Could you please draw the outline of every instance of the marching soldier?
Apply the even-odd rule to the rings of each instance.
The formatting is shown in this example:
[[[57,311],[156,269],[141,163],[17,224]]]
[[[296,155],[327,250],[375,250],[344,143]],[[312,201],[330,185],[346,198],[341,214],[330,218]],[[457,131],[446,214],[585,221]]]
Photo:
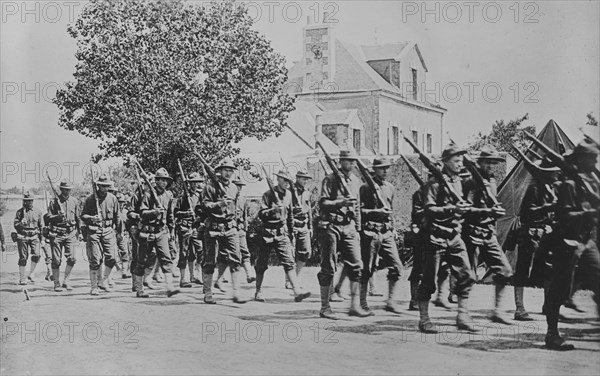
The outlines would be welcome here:
[[[369,280],[376,271],[377,256],[381,256],[381,261],[388,269],[389,290],[385,310],[394,313],[401,313],[396,303],[396,288],[402,268],[395,239],[395,230],[392,216],[393,210],[394,186],[386,180],[391,163],[386,158],[377,158],[373,161],[374,183],[378,185],[382,207],[376,198],[376,193],[368,183],[363,184],[360,189],[361,215],[362,220],[361,245],[363,267],[360,291],[360,307],[370,315],[374,315],[367,302]]]
[[[411,299],[409,305],[409,310],[414,311],[419,310],[416,297],[418,287],[423,275],[422,266],[422,252],[421,248],[423,244],[422,235],[422,229],[425,216],[424,206],[424,200],[425,186],[418,189],[412,196],[411,227],[411,233],[413,253],[413,264],[411,272],[408,279],[410,283],[410,289]]]
[[[518,251],[514,279],[514,291],[516,308],[514,319],[520,321],[533,321],[524,307],[524,287],[531,285],[537,286],[542,285],[543,273],[535,273],[534,264],[536,264],[535,269],[543,269],[548,252],[553,246],[553,242],[557,240],[554,235],[553,229],[557,197],[554,185],[558,177],[559,168],[548,164],[544,159],[540,165],[541,170],[535,173],[534,179],[527,188],[521,205],[520,214],[521,229],[518,239]],[[536,267],[541,264],[541,268]],[[542,274],[537,276],[533,274]]]
[[[233,162],[230,158],[224,158],[215,170],[221,174],[215,174],[204,188],[202,195],[202,209],[206,214],[205,242],[206,248],[202,262],[203,274],[203,282],[204,301],[208,304],[216,304],[212,292],[212,282],[217,260],[230,266],[232,277],[233,302],[238,303],[246,303],[247,300],[243,299],[239,296],[242,258],[240,251],[239,236],[235,221],[235,215],[234,198],[239,190],[230,182],[235,170]]]
[[[232,181],[238,189],[234,202],[236,213],[235,217],[236,219],[240,245],[240,249],[242,260],[242,265],[245,271],[247,283],[251,283],[256,281],[253,268],[251,266],[251,257],[247,242],[248,216],[248,207],[245,198],[241,196],[241,192],[245,183],[238,177]]]
[[[295,241],[295,251],[296,273],[298,277],[301,271],[311,257],[312,251],[311,239],[313,234],[312,223],[313,222],[311,200],[311,193],[307,188],[308,183],[312,178],[307,170],[299,170],[296,174],[296,183],[289,189],[295,189],[298,200],[298,206],[294,206],[292,210],[293,218],[293,233]]]
[[[545,341],[547,348],[557,350],[571,350],[575,347],[560,336],[558,329],[559,310],[561,306],[569,296],[572,287],[574,267],[579,264],[580,272],[584,280],[594,293],[594,299],[598,305],[600,297],[600,256],[596,242],[596,231],[598,231],[598,212],[600,208],[600,184],[592,172],[597,164],[599,150],[594,145],[584,140],[565,156],[566,161],[578,173],[566,174],[566,179],[559,187],[556,207],[557,227],[561,239],[553,249],[553,277],[545,303],[546,318],[548,326]]]
[[[429,317],[428,308],[432,293],[436,291],[436,277],[442,257],[446,257],[453,273],[457,279],[456,291],[459,297],[458,306],[457,327],[469,331],[476,331],[469,315],[467,305],[470,290],[474,282],[473,272],[470,267],[469,260],[465,244],[461,237],[463,215],[469,211],[469,204],[461,200],[462,194],[462,184],[459,175],[462,165],[462,156],[467,152],[454,145],[449,145],[442,153],[443,168],[442,173],[446,183],[439,181],[434,177],[426,185],[424,198],[425,218],[422,241],[423,263],[423,276],[417,291],[417,298],[420,314],[419,329],[426,333],[437,333]]]
[[[118,228],[120,219],[119,214],[119,207],[117,199],[114,195],[108,192],[108,189],[112,183],[107,176],[103,174],[96,182],[96,193],[91,195],[86,198],[82,212],[81,219],[86,222],[88,234],[87,238],[86,247],[87,255],[89,263],[89,270],[91,285],[90,295],[99,295],[98,289],[100,288],[106,291],[110,290],[107,284],[107,280],[110,276],[112,270],[116,263],[117,244],[115,230]],[[101,276],[101,266],[103,261],[104,263],[104,276],[100,282]]]
[[[188,178],[189,188],[191,195],[187,196],[183,194],[177,201],[174,211],[177,232],[180,248],[178,262],[178,267],[180,271],[180,288],[192,288],[192,283],[195,279],[195,269],[194,264],[202,249],[202,242],[198,234],[198,230],[200,219],[196,217],[195,209],[199,202],[201,194],[199,190],[199,184],[204,182],[204,178],[196,172],[192,172]],[[186,267],[189,267],[190,277],[189,283],[186,277]]]
[[[121,193],[117,193],[116,195],[119,205],[119,209],[120,223],[118,231],[116,235],[121,269],[122,279],[127,279],[132,277],[130,269],[131,253],[129,239],[129,232],[126,227],[128,208],[128,201],[125,195]]]
[[[276,174],[277,178],[277,185],[263,194],[260,209],[258,215],[263,223],[263,232],[262,237],[264,244],[259,251],[256,263],[256,286],[255,301],[266,302],[262,292],[262,285],[268,265],[269,256],[272,250],[275,251],[295,294],[295,301],[299,302],[309,297],[311,292],[301,293],[295,269],[291,239],[293,235],[293,213],[292,196],[289,191],[291,178],[283,170]]]
[[[80,211],[79,204],[75,198],[70,196],[70,193],[72,188],[67,181],[61,181],[59,186],[60,192],[59,196],[51,201],[48,208],[48,218],[50,226],[49,231],[49,239],[52,252],[52,272],[54,284],[54,291],[60,292],[64,288],[69,291],[73,289],[69,282],[69,277],[76,262],[75,254],[78,243],[78,237],[80,233]],[[62,262],[63,252],[66,259],[67,264],[65,268],[63,284],[61,289],[60,278],[60,267]]]
[[[495,307],[490,319],[494,322],[505,324],[509,324],[502,315],[501,306],[506,284],[513,275],[511,266],[496,237],[496,220],[507,213],[500,204],[495,205],[493,201],[497,194],[496,180],[492,172],[493,167],[504,160],[493,147],[489,147],[481,151],[477,159],[477,168],[484,180],[485,187],[478,183],[472,178],[466,181],[464,185],[464,196],[472,205],[469,212],[465,214],[465,227],[463,233],[472,268],[476,268],[478,263],[473,256],[479,250],[479,257],[483,259],[488,268],[492,271],[495,284]]]
[[[126,227],[129,233],[132,244],[131,251],[130,273],[132,274],[132,291],[136,293],[136,278],[134,275],[134,271],[136,266],[138,254],[139,244],[138,235],[139,237],[140,208],[143,197],[148,189],[145,182],[138,185],[134,195],[131,197],[127,214]],[[149,180],[153,180],[153,176],[149,176]]]
[[[12,240],[17,242],[19,258],[18,262],[20,279],[19,282],[20,285],[26,285],[27,281],[34,282],[35,280],[34,274],[36,266],[40,259],[40,243],[42,239],[42,229],[43,227],[41,211],[33,206],[34,197],[27,191],[23,197],[23,207],[17,210],[14,222],[14,227],[16,232]],[[31,259],[30,270],[26,278],[25,271],[29,254],[31,254]]]
[[[134,273],[136,296],[142,298],[150,297],[144,290],[143,277],[151,275],[156,260],[164,274],[167,287],[167,296],[172,297],[180,292],[173,287],[172,262],[169,242],[169,238],[174,236],[173,196],[171,191],[167,190],[167,186],[171,183],[172,179],[164,168],[159,168],[154,176],[156,186],[154,191],[149,187],[150,193],[144,194],[140,207],[140,229],[138,237],[139,245],[137,258]]]
[[[357,156],[350,151],[342,150],[339,157],[341,177],[333,173],[323,179],[320,201],[319,239],[321,252],[321,269],[318,274],[318,278],[321,292],[321,302],[320,317],[337,320],[338,316],[331,310],[330,299],[333,279],[337,265],[338,251],[344,263],[344,267],[348,267],[348,276],[351,288],[351,303],[349,312],[351,316],[365,317],[370,315],[359,306],[359,293],[361,277],[363,267],[361,259],[360,238],[357,230],[360,212],[359,199],[360,179],[351,173],[355,166]],[[350,192],[350,197],[344,196],[338,179],[343,179]]]

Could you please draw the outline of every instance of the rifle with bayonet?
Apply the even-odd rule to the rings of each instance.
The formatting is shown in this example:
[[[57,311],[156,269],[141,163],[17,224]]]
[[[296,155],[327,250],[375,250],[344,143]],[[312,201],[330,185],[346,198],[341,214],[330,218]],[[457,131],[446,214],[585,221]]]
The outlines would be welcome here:
[[[541,167],[537,165],[526,156],[520,149],[513,145],[512,146],[514,150],[520,157],[524,162],[526,168],[534,178],[539,179],[538,174],[541,173],[550,173],[554,170]],[[540,155],[530,150],[534,155]]]
[[[418,155],[420,160],[424,165],[431,173],[439,183],[441,188],[445,190],[450,196],[454,203],[463,205],[468,204],[456,191],[448,182],[444,176],[441,166],[433,161],[427,156],[417,147],[412,140],[403,135],[404,140],[409,144]]]
[[[420,187],[423,187],[425,184],[423,180],[416,169],[408,160],[403,154],[399,154],[401,158],[407,166],[411,174],[415,180],[416,180]]]
[[[326,161],[330,168],[338,183],[338,187],[342,195],[347,198],[356,200],[357,199],[350,194],[349,186],[348,188],[341,171],[338,168],[335,162],[331,157],[326,151],[322,144],[317,140],[316,144],[322,151],[325,157]],[[360,231],[361,225],[360,207],[355,203],[353,212],[357,231]]]
[[[501,206],[496,197],[495,192],[493,192],[490,184],[488,180],[484,178],[479,170],[476,162],[469,156],[465,154],[463,157],[464,164],[467,169],[471,174],[473,179],[478,186],[483,189],[484,196],[487,203],[491,203],[495,207]]]
[[[50,185],[51,190],[52,190],[55,197],[56,203],[57,203],[58,215],[63,215],[62,210],[60,204],[60,200],[59,195],[54,186],[51,179],[50,178],[48,171],[46,171],[46,175]],[[47,193],[45,189],[44,192],[46,203],[46,208],[49,208],[49,204],[47,200]]]
[[[195,152],[196,155],[200,160],[207,175],[216,188],[220,190],[222,196],[226,196],[226,191],[214,170],[202,156],[199,152]]]
[[[561,169],[568,178],[574,181],[576,185],[580,187],[586,196],[592,201],[592,205],[596,206],[600,205],[600,198],[587,183],[583,179],[575,167],[566,161],[563,156],[557,153],[530,133],[524,130],[524,134],[543,151],[554,164]]]
[[[300,204],[295,187],[294,188],[294,183],[291,179],[287,179],[289,183],[289,190],[291,191],[293,207],[298,207],[301,205]],[[280,160],[282,164],[283,168],[286,172],[287,173],[288,172],[286,166],[286,165],[280,153]]]
[[[190,192],[189,182],[184,172],[179,157],[177,161],[178,163],[178,167],[181,178],[183,183],[183,188],[184,198],[187,202],[188,204],[188,208],[191,212],[192,214],[192,218],[195,222],[194,206],[193,208],[191,198],[192,192]]]
[[[373,193],[373,197],[375,201],[377,208],[381,208],[391,210],[387,204],[383,199],[383,195],[380,186],[374,180],[371,174],[361,160],[357,159],[356,163],[359,170],[365,181]]]
[[[161,210],[165,210],[165,209],[160,202],[158,198],[158,195],[156,191],[152,185],[150,181],[150,179],[146,172],[145,172],[137,160],[138,159],[134,159],[135,166],[139,169],[139,173],[148,187],[151,197],[155,203],[156,204],[156,208]]]
[[[276,205],[281,205],[281,201],[278,196],[273,183],[266,170],[264,166],[265,165],[261,165],[263,171],[268,185],[272,195],[273,195],[274,199]]]
[[[97,214],[96,215],[101,219],[99,220],[103,220],[100,207],[99,199],[97,191],[97,187],[96,182],[94,178],[94,172],[92,166],[94,164],[95,164],[93,153],[91,157],[90,171],[90,175],[93,192],[96,205]]]

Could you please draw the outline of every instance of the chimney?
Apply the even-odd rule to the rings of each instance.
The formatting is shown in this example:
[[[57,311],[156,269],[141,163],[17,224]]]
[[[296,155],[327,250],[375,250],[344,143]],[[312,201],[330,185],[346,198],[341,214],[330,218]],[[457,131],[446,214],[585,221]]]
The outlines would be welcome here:
[[[322,134],[322,127],[321,114],[317,114],[315,117],[315,143],[314,147],[316,148],[317,147],[316,143],[317,139],[318,136],[319,138]]]

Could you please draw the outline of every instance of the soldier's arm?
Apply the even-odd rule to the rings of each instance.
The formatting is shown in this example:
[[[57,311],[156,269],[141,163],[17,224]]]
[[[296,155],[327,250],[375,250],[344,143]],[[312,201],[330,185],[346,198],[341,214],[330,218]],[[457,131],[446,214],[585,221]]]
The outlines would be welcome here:
[[[587,213],[578,206],[576,191],[576,187],[574,182],[569,180],[564,182],[559,188],[558,193],[557,212],[559,219],[566,220],[570,220],[579,219],[583,218]]]
[[[484,189],[477,186],[474,180],[470,179],[471,180],[467,180],[463,186],[464,192],[464,199],[468,202],[472,204],[475,202],[475,196],[478,190]],[[470,213],[484,215],[488,215],[492,213],[492,209],[484,207],[480,208],[472,206],[469,211]]]
[[[435,182],[430,182],[425,190],[424,197],[424,208],[425,214],[430,216],[434,218],[441,218],[445,216],[453,210],[454,206],[449,204],[444,206],[438,206],[437,201],[438,192],[440,187],[439,183]]]
[[[259,218],[263,221],[267,221],[273,218],[273,213],[278,209],[273,207],[273,201],[271,197],[271,192],[267,191],[262,196],[260,208],[258,214]]]
[[[155,219],[161,214],[161,210],[159,209],[151,209],[151,198],[149,194],[145,194],[142,199],[140,206],[140,217],[146,219]]]
[[[174,209],[174,200],[172,199],[168,201],[170,202],[169,203],[167,211],[167,225],[170,231],[174,231],[175,226]]]
[[[14,228],[18,231],[20,231],[23,226],[22,222],[21,224],[22,216],[22,212],[24,212],[20,209],[18,210],[17,210],[14,221]]]
[[[219,214],[224,206],[223,201],[218,201],[215,188],[208,184],[204,188],[202,194],[202,206],[208,213],[212,213]]]
[[[332,210],[337,209],[345,206],[347,200],[344,198],[336,199],[332,199],[332,179],[329,177],[327,177],[323,180],[321,194],[319,202],[321,209]]]
[[[313,212],[311,202],[311,194],[309,194],[307,199],[308,215],[308,228],[311,229],[312,229],[313,223]]]

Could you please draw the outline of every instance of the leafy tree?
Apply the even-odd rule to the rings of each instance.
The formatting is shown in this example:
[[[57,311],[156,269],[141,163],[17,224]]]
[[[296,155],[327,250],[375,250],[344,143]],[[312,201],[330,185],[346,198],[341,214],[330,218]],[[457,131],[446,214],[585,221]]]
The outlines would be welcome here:
[[[475,151],[479,150],[485,145],[493,145],[500,152],[504,152],[508,153],[516,159],[520,156],[512,149],[513,145],[523,151],[527,149],[529,142],[523,132],[524,130],[535,135],[536,129],[535,125],[529,125],[525,126],[521,124],[528,119],[528,114],[523,115],[525,116],[510,121],[506,123],[502,120],[496,121],[492,126],[492,131],[486,135],[480,132],[475,137],[474,141],[467,146],[470,151]]]
[[[177,170],[177,158],[181,158],[184,168],[198,170],[198,160],[192,151],[198,150],[210,163],[240,152],[231,145],[246,137],[255,137],[262,140],[274,134],[279,135],[293,106],[293,99],[282,90],[288,76],[283,57],[273,50],[269,41],[252,28],[252,21],[245,8],[231,1],[211,2],[208,7],[202,7],[197,3],[187,4],[180,0],[91,0],[75,23],[68,27],[68,32],[77,42],[75,81],[66,83],[57,93],[55,101],[60,111],[59,126],[101,141],[102,158],[135,156],[149,172],[165,166],[173,175]]]
[[[586,125],[594,126],[598,126],[598,122],[596,118],[594,117],[592,112],[589,112],[586,116],[588,120],[587,119]]]

